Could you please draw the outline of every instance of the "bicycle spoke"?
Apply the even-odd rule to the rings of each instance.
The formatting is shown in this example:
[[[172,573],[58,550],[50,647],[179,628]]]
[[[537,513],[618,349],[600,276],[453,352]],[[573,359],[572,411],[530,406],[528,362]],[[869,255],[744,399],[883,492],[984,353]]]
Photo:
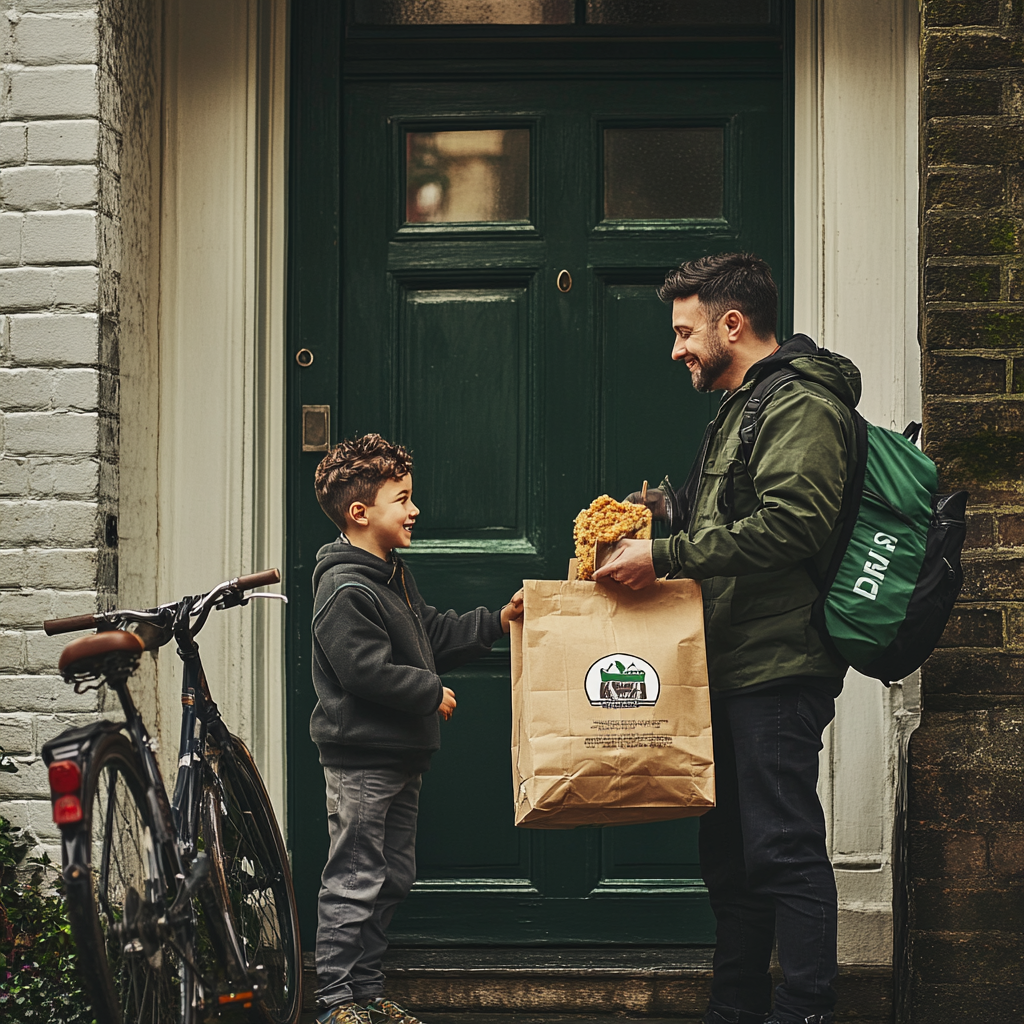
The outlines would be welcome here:
[[[81,907],[79,891],[75,893],[76,909],[71,921],[99,1020],[120,1018],[126,1024],[149,1022],[171,1024],[195,1020],[191,1009],[192,975],[167,939],[169,925],[159,923],[168,909],[160,879],[160,865],[141,773],[130,747],[122,736],[111,736],[89,764],[91,803],[86,817],[91,864],[91,892],[88,907]]]
[[[237,747],[222,754],[217,771],[217,800],[208,806],[220,810],[213,823],[218,840],[214,854],[219,862],[223,880],[223,893],[246,966],[257,983],[258,1001],[265,1021],[292,1021],[296,1010],[300,969],[290,881],[265,791],[243,745],[236,739]]]

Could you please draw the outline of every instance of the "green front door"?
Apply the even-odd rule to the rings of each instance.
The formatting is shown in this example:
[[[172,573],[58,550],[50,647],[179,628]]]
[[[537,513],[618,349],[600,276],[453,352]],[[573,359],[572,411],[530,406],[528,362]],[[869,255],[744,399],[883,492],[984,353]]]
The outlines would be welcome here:
[[[293,400],[332,404],[335,438],[375,430],[413,449],[415,498],[422,511],[408,560],[426,599],[442,608],[497,607],[527,578],[563,578],[572,552],[572,518],[599,493],[621,496],[668,473],[680,485],[716,399],[693,392],[685,367],[671,363],[670,312],[654,294],[667,268],[707,252],[744,249],[762,254],[786,281],[788,210],[782,77],[776,73],[636,67],[609,62],[603,72],[522,68],[492,77],[451,61],[429,75],[367,62],[345,67],[341,119],[340,338],[322,359],[328,339],[297,336],[319,359],[293,389]],[[712,920],[698,872],[695,821],[564,832],[528,831],[513,827],[510,758],[509,653],[503,640],[487,659],[445,677],[460,699],[423,787],[418,846],[419,882],[390,929],[395,941],[431,943],[691,943],[713,941]],[[308,938],[326,841],[320,768],[302,730],[313,701],[304,650],[295,652],[291,682],[291,842]],[[313,499],[311,480],[318,454],[296,458],[291,513],[299,528],[291,565],[295,643],[309,645],[304,620],[313,554],[333,533]]]

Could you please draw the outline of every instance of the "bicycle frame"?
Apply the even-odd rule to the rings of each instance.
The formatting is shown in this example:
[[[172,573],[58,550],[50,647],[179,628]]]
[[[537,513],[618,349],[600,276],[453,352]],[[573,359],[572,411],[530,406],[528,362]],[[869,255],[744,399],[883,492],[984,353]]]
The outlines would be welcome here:
[[[126,621],[139,623],[139,632],[149,631],[151,650],[174,638],[183,664],[181,693],[182,711],[177,774],[173,797],[169,800],[156,756],[157,744],[150,737],[128,688],[129,675],[105,680],[117,695],[124,715],[124,723],[102,722],[63,734],[49,744],[48,760],[73,759],[83,768],[95,738],[110,732],[127,732],[139,759],[154,829],[153,842],[159,852],[148,869],[146,906],[163,906],[171,893],[174,899],[155,924],[163,928],[170,926],[178,936],[179,953],[190,961],[190,930],[185,927],[194,924],[193,895],[203,896],[202,886],[210,866],[198,848],[201,827],[203,794],[207,784],[221,786],[214,762],[231,748],[231,736],[210,693],[195,638],[214,608],[223,609],[247,603],[254,597],[281,597],[273,594],[244,594],[231,588],[233,581],[204,594],[145,612],[115,612],[80,618],[71,628],[95,624],[100,630],[121,628]],[[77,884],[88,875],[85,867],[91,860],[87,837],[80,829],[64,832],[67,883]],[[229,921],[217,920],[221,959],[235,981],[243,982],[248,977],[240,941]],[[102,892],[106,887],[107,858],[105,850],[99,867]],[[108,814],[113,813],[113,799],[108,802]]]

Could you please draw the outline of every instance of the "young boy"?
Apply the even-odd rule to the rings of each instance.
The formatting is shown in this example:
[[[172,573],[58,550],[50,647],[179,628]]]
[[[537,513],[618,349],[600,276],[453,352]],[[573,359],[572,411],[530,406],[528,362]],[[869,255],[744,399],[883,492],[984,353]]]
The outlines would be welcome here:
[[[455,693],[440,682],[439,674],[483,655],[523,612],[521,590],[501,611],[441,612],[423,602],[410,571],[392,549],[409,547],[419,510],[412,502],[412,460],[407,450],[373,433],[337,444],[318,465],[314,486],[322,509],[342,531],[337,541],[319,549],[314,575],[313,676],[318,702],[311,717],[310,734],[318,746],[326,780],[330,848],[319,897],[316,954],[320,1024],[419,1024],[416,1018],[392,1001],[383,999],[382,957],[387,947],[386,928],[415,880],[415,840],[421,778],[440,742],[439,718],[450,718],[456,706]]]

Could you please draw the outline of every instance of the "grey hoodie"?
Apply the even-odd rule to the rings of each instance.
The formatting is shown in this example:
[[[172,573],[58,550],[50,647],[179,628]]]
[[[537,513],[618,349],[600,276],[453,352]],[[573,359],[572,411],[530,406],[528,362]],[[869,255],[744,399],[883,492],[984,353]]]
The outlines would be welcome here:
[[[461,616],[452,611],[441,613],[423,601],[407,566],[396,555],[388,562],[350,544],[343,535],[319,550],[314,575],[313,680],[318,700],[311,717],[310,732],[324,765],[351,767],[404,767],[412,771],[425,771],[440,742],[438,707],[443,696],[439,674],[479,657],[502,635],[500,611],[492,612],[482,607]]]

